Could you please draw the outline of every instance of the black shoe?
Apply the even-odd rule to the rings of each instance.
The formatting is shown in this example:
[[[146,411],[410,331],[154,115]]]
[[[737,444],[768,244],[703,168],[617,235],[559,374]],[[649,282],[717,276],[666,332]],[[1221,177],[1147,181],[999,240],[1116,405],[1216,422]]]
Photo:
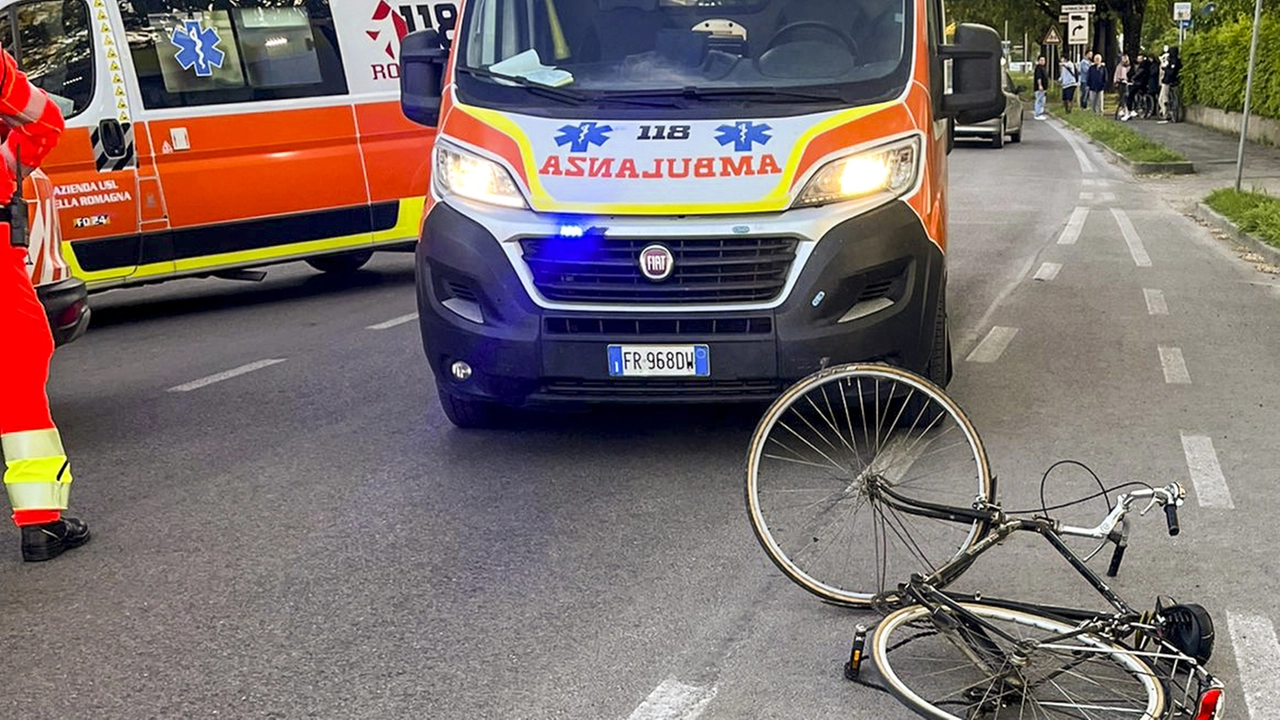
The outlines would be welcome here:
[[[22,550],[24,562],[39,562],[54,559],[67,550],[74,549],[88,542],[90,538],[88,525],[74,518],[63,518],[58,522],[22,527]]]

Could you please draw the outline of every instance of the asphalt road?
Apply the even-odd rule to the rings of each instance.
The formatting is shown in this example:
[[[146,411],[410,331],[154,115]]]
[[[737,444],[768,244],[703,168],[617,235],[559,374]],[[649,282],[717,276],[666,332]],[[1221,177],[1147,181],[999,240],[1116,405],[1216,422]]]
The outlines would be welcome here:
[[[336,281],[300,265],[277,268],[259,285],[200,279],[96,296],[94,328],[56,355],[51,395],[76,471],[74,507],[93,524],[94,542],[52,564],[23,566],[13,528],[0,529],[0,620],[0,718],[664,718],[900,718],[910,714],[887,695],[843,681],[840,669],[854,625],[873,616],[823,606],[780,576],[754,542],[742,505],[742,464],[757,409],[618,411],[536,418],[503,432],[458,432],[446,422],[435,398],[415,327],[411,256],[383,254],[353,281]],[[1179,538],[1169,538],[1158,516],[1139,519],[1116,589],[1144,607],[1159,594],[1204,603],[1217,620],[1217,650],[1209,666],[1229,683],[1228,718],[1274,718],[1276,646],[1272,622],[1280,616],[1275,498],[1280,362],[1274,334],[1280,279],[1263,274],[1094,151],[1046,123],[1028,122],[1024,142],[998,151],[963,143],[952,155],[950,304],[957,355],[953,392],[986,441],[1006,507],[1031,507],[1044,469],[1060,458],[1080,459],[1108,482],[1185,480],[1191,489]],[[1042,600],[1090,602],[1090,592],[1046,546],[1020,538],[999,548],[962,579],[961,587]],[[1079,470],[1052,477],[1050,501],[1091,493],[1094,482]],[[1097,500],[1064,519],[1094,525],[1106,510]]]

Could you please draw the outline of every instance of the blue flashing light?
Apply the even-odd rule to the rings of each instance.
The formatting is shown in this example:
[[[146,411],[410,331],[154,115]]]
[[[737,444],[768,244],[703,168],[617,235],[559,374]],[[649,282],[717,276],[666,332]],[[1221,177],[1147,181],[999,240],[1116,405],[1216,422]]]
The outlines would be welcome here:
[[[566,238],[582,238],[585,234],[585,229],[578,225],[561,225],[559,229],[559,236]]]

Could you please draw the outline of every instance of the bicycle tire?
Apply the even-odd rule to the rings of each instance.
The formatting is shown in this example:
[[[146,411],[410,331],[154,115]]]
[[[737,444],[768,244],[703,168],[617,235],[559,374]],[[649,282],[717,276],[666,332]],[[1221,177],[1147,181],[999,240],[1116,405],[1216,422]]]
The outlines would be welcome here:
[[[905,607],[883,618],[871,637],[870,654],[890,693],[920,716],[934,720],[961,720],[978,716],[992,720],[1007,718],[1089,718],[1096,720],[1156,720],[1163,717],[1167,699],[1157,674],[1135,651],[1096,634],[1086,633],[1059,640],[1055,636],[1072,632],[1077,626],[1033,613],[999,608],[977,603],[959,603],[968,614],[917,605]],[[1006,639],[989,632],[975,617],[1029,643],[1021,651]],[[935,612],[945,613],[951,625],[939,627]],[[943,689],[924,688],[942,683]],[[945,690],[947,684],[956,684],[956,689]],[[939,706],[956,706],[955,711]]]
[[[855,364],[832,367],[811,375],[788,388],[768,409],[754,432],[747,459],[746,504],[753,531],[769,558],[789,579],[827,602],[863,607],[916,572],[929,573],[955,560],[990,529],[985,521],[960,523],[906,514],[883,502],[879,488],[889,487],[916,500],[966,509],[994,498],[995,485],[981,441],[964,412],[936,384],[911,372],[885,365]],[[938,475],[943,485],[930,487]]]

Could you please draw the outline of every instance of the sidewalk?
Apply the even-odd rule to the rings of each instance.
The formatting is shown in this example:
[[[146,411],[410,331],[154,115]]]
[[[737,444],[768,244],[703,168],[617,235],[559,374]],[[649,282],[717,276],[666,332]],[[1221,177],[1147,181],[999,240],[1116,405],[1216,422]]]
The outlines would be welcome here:
[[[1167,183],[1182,191],[1181,198],[1188,206],[1200,201],[1212,190],[1223,187],[1234,187],[1239,137],[1187,122],[1161,124],[1154,120],[1133,119],[1125,123],[1127,127],[1187,157],[1195,166],[1196,174],[1177,178],[1166,177],[1151,180],[1162,185]],[[1249,142],[1245,149],[1245,167],[1242,185],[1243,190],[1258,189],[1280,197],[1280,148]]]

